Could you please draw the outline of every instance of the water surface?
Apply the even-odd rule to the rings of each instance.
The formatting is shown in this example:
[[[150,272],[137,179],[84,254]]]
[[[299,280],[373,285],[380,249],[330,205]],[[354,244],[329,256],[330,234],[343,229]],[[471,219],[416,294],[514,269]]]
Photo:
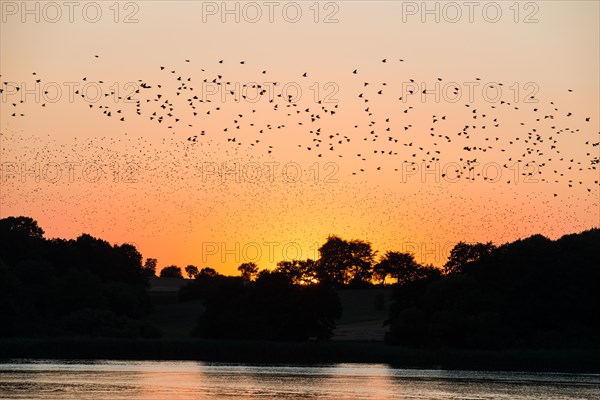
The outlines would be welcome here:
[[[459,371],[399,369],[379,364],[340,364],[317,366],[273,366],[239,365],[182,361],[118,361],[8,360],[0,364],[0,399],[82,399],[105,400],[128,399],[172,400],[195,399],[326,399],[346,400],[369,399],[488,400],[503,400],[542,399],[547,400],[600,399],[600,375],[551,373]]]

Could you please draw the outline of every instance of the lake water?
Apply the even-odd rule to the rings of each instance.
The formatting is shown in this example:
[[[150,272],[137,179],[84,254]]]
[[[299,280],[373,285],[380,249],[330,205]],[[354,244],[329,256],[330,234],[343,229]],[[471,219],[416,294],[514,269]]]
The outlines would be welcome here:
[[[588,374],[458,371],[402,369],[376,364],[341,364],[317,366],[271,366],[237,365],[181,361],[97,361],[9,360],[0,363],[0,399],[90,399],[97,400],[142,399],[178,400],[191,399],[353,399],[409,399],[446,400],[455,399],[534,400],[600,399],[600,375]]]

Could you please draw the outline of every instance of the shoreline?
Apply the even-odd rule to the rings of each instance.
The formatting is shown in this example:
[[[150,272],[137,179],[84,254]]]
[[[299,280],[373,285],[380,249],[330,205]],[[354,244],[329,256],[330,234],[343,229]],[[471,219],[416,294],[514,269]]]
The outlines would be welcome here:
[[[191,360],[209,362],[272,364],[384,363],[397,368],[447,369],[458,370],[490,370],[587,373],[600,373],[600,348],[479,350],[465,349],[443,349],[409,348],[377,342],[289,342],[209,340],[203,339],[135,339],[91,338],[0,338],[0,363],[10,359],[80,359],[85,360],[104,359],[127,360]]]

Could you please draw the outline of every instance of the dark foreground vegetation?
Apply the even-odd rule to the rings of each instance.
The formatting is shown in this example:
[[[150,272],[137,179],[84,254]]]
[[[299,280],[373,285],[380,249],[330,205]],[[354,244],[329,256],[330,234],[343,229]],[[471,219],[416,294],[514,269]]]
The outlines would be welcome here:
[[[294,285],[283,273],[262,271],[254,281],[249,282],[240,278],[220,276],[198,276],[194,284],[184,287],[181,294],[183,298],[203,298],[206,310],[201,316],[192,334],[196,336],[217,339],[257,339],[303,341],[313,337],[319,340],[329,339],[333,334],[336,319],[341,317],[342,311],[338,296],[332,287],[323,285]]]
[[[25,217],[0,219],[0,336],[10,337],[82,335],[86,336],[131,337],[158,337],[160,333],[157,328],[145,323],[142,318],[153,310],[146,289],[147,280],[141,267],[142,256],[132,244],[113,245],[85,234],[75,240],[47,239],[43,237],[44,232],[33,219]]]
[[[379,257],[368,242],[331,236],[319,249],[319,259],[280,261],[275,269],[259,271],[255,263],[239,265],[240,276],[223,276],[215,270],[188,265],[184,270],[190,279],[183,281],[183,272],[178,266],[163,267],[160,278],[156,278],[157,259],[144,259],[133,245],[113,245],[85,234],[73,240],[47,239],[35,220],[25,217],[0,219],[0,357],[160,359],[200,359],[208,361],[309,363],[330,362],[383,362],[410,367],[600,371],[600,320],[596,317],[600,294],[596,288],[600,277],[600,230],[595,229],[552,241],[539,235],[497,247],[490,243],[457,243],[443,269],[417,263],[412,254],[389,251]],[[332,342],[338,321],[382,323],[388,309],[385,342]],[[149,277],[154,282],[180,282],[175,292],[149,291]],[[371,308],[359,303],[366,298],[373,299]],[[351,318],[360,307],[361,319]],[[356,293],[373,293],[366,297]]]
[[[433,346],[493,349],[517,348],[595,347],[600,347],[600,320],[597,316],[600,303],[600,291],[597,286],[600,281],[600,230],[594,229],[580,234],[568,235],[554,242],[540,235],[476,253],[470,245],[456,246],[448,263],[460,259],[446,274],[438,277],[416,280],[396,287],[389,320],[391,329],[387,336],[388,342],[412,346]]]

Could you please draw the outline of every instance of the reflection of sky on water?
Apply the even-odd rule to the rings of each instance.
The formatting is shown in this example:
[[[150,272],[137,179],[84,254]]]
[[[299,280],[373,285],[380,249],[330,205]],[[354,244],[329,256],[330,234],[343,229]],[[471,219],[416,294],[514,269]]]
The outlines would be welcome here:
[[[0,364],[0,392],[3,399],[84,399],[105,400],[126,399],[173,400],[196,399],[307,399],[321,398],[341,400],[348,399],[414,399],[455,400],[459,399],[512,400],[538,399],[557,400],[587,399],[600,397],[600,375],[508,372],[457,371],[397,369],[380,364],[344,364],[309,366],[274,366],[236,365],[182,361],[39,361],[23,360]]]

